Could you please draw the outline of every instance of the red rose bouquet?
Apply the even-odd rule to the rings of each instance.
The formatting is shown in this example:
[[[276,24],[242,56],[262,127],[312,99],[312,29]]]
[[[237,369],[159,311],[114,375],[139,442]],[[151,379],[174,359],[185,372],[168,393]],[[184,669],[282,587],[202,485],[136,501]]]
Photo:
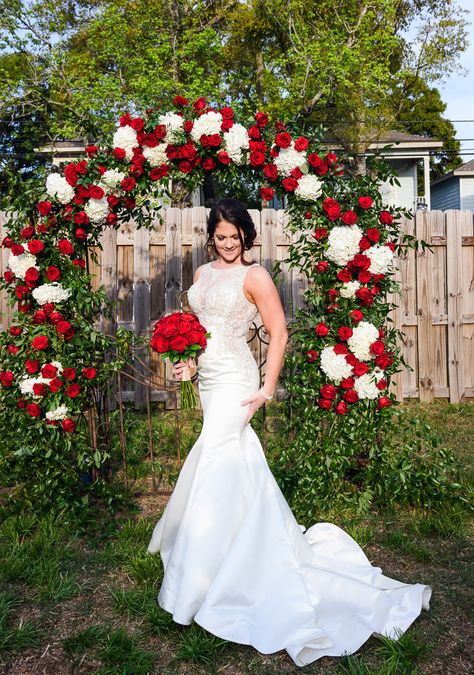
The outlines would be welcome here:
[[[174,363],[195,357],[198,351],[206,347],[207,339],[210,335],[200,323],[194,314],[188,313],[175,312],[162,318],[156,323],[151,340],[151,348],[164,358],[168,358]],[[185,368],[181,385],[181,401],[182,409],[190,410],[196,407],[197,400],[191,380],[190,368]]]

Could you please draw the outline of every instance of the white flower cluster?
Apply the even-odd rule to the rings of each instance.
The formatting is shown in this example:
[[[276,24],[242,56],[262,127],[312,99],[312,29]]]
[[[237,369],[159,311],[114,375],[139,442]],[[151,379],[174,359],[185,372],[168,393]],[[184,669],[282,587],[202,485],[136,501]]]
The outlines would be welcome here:
[[[359,360],[363,360],[365,361],[374,358],[370,351],[370,345],[376,341],[379,336],[379,332],[375,325],[366,321],[361,321],[353,330],[353,334],[348,340],[348,345],[350,349]]]
[[[224,134],[225,149],[233,161],[237,164],[241,164],[243,159],[243,150],[247,150],[249,147],[249,138],[247,130],[242,124],[234,124],[229,131]]]
[[[307,154],[306,151],[298,152],[294,147],[294,142],[293,140],[288,148],[280,148],[279,155],[275,157],[274,162],[277,167],[280,174],[286,177],[290,175],[293,169],[302,167],[306,162],[306,158]]]
[[[8,262],[8,266],[10,270],[14,273],[16,277],[20,279],[24,279],[27,270],[31,267],[39,269],[36,263],[36,257],[29,253],[25,252],[17,256],[10,254]]]
[[[345,266],[359,251],[359,243],[362,236],[362,230],[356,225],[349,226],[334,226],[328,237],[328,248],[324,254],[327,258],[338,265]]]
[[[352,373],[352,366],[346,362],[344,355],[334,353],[334,345],[323,348],[321,355],[321,368],[328,378],[338,384],[340,383],[342,379],[349,377]]]
[[[57,199],[62,204],[67,204],[72,200],[75,195],[75,190],[67,181],[65,177],[57,173],[50,173],[46,180],[46,190],[49,196]]]
[[[143,154],[148,161],[152,167],[157,167],[168,162],[168,158],[166,154],[166,150],[167,144],[163,143],[159,143],[156,147],[145,147],[143,150]]]
[[[138,144],[136,131],[131,126],[127,125],[118,127],[113,137],[113,144],[114,148],[121,148],[125,151],[127,160],[131,161],[133,157],[133,148],[137,147]]]
[[[20,391],[24,395],[31,396],[34,398],[39,398],[41,397],[33,393],[33,386],[36,384],[44,384],[50,381],[40,375],[39,376],[33,377],[24,376],[20,379],[19,384]]]
[[[167,144],[175,142],[179,138],[179,134],[183,132],[184,119],[179,115],[173,112],[168,112],[159,116],[158,120],[158,124],[166,126],[167,132],[164,140]]]
[[[376,387],[376,383],[384,377],[383,371],[376,367],[371,373],[367,373],[357,378],[354,383],[354,387],[360,399],[375,399],[379,397],[381,391]]]
[[[202,135],[221,134],[222,114],[214,111],[210,111],[205,113],[195,120],[193,126],[191,133],[191,137],[195,142],[199,140]]]
[[[117,189],[123,179],[125,178],[126,174],[122,172],[118,171],[114,169],[109,169],[102,174],[100,182],[100,187],[102,187],[106,193]]]
[[[354,298],[356,291],[360,288],[361,284],[355,280],[343,284],[340,290],[340,295],[345,298]]]
[[[371,264],[369,271],[374,274],[386,274],[389,270],[393,262],[394,255],[390,248],[387,246],[376,244],[364,252],[365,255],[370,258]]]
[[[91,222],[98,224],[103,222],[107,216],[109,212],[109,206],[106,198],[104,197],[100,199],[96,199],[92,198],[88,200],[84,207],[84,210]]]
[[[32,291],[32,295],[38,304],[43,305],[47,303],[58,303],[66,300],[70,297],[71,293],[70,289],[64,288],[59,282],[52,282],[54,283],[40,285]]]
[[[62,420],[66,418],[68,413],[68,409],[66,405],[63,404],[55,409],[47,412],[46,413],[45,418],[51,421]]]
[[[299,182],[295,192],[296,195],[305,200],[311,200],[315,201],[320,196],[321,192],[321,183],[317,177],[313,175],[309,174],[307,175],[303,175],[299,180]]]

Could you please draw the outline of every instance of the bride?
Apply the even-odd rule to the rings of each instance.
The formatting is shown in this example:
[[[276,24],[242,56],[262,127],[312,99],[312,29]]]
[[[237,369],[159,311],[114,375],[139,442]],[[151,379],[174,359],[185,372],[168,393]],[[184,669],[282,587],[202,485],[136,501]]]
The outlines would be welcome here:
[[[187,297],[191,306],[211,335],[206,348],[198,357],[198,382],[203,411],[202,433],[186,458],[171,498],[154,530],[148,549],[149,553],[161,552],[165,573],[157,601],[180,625],[195,622],[213,634],[230,641],[247,644],[266,654],[286,649],[296,665],[304,666],[322,657],[354,653],[374,632],[396,639],[429,604],[431,588],[420,584],[408,585],[384,576],[379,568],[372,566],[356,542],[334,524],[318,523],[305,531],[296,521],[267,464],[261,444],[249,423],[257,409],[273,398],[287,343],[286,321],[278,294],[268,271],[247,257],[256,235],[250,215],[241,201],[221,198],[212,208],[208,220],[208,238],[218,258],[198,268]],[[246,341],[249,323],[259,314],[270,336],[264,387],[259,388],[259,370]],[[185,363],[176,364],[174,374],[180,380]]]

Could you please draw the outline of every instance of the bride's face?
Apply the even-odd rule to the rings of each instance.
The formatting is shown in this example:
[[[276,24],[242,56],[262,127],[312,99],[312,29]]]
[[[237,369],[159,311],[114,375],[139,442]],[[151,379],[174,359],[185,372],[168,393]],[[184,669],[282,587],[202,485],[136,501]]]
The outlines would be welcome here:
[[[236,226],[228,221],[222,220],[216,226],[214,236],[213,238],[216,251],[219,256],[224,262],[229,263],[235,262],[240,258],[242,247],[239,237],[239,234]]]

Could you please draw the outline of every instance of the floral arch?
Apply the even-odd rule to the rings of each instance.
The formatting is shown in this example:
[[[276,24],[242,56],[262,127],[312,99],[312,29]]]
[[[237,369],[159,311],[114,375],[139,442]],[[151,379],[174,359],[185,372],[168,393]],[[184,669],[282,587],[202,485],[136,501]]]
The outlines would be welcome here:
[[[389,392],[390,379],[400,363],[395,331],[385,325],[390,306],[386,293],[394,290],[392,261],[398,234],[397,219],[401,210],[385,208],[374,177],[348,175],[333,152],[321,154],[317,139],[279,122],[271,126],[266,114],[258,111],[250,122],[239,122],[231,107],[212,108],[203,97],[191,103],[177,95],[173,111],[148,110],[145,117],[122,116],[110,147],[87,146],[84,157],[47,176],[45,189],[36,204],[36,212],[11,220],[2,247],[9,249],[8,267],[1,282],[16,306],[13,323],[0,339],[0,406],[7,410],[13,424],[24,430],[27,443],[60,447],[66,437],[71,445],[77,421],[94,398],[94,389],[104,386],[117,363],[104,364],[104,352],[110,345],[109,338],[94,329],[94,320],[104,304],[104,291],[92,292],[87,266],[88,246],[97,245],[104,228],[115,227],[131,217],[141,226],[147,226],[147,210],[166,194],[170,180],[181,182],[191,191],[208,175],[248,173],[259,177],[261,200],[270,201],[276,193],[287,196],[289,228],[300,235],[289,251],[290,265],[301,269],[310,279],[305,308],[298,316],[293,332],[288,387],[303,403],[306,410],[302,425],[332,416],[339,424],[353,425],[358,409],[368,428],[377,428],[377,418],[395,399]]]

